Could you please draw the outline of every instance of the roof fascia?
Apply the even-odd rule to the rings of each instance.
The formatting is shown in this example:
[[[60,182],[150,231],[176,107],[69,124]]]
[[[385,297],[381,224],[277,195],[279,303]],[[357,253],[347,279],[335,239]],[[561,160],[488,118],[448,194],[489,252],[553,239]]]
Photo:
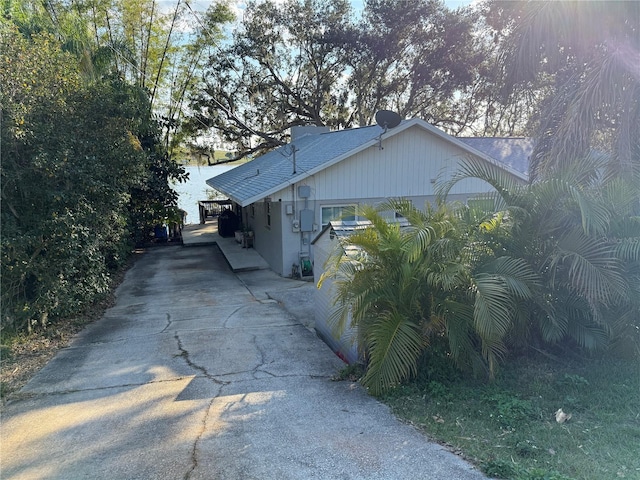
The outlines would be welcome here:
[[[221,189],[220,187],[211,185],[207,179],[205,182],[209,187],[213,188],[229,198],[229,199],[238,204],[242,206],[246,206],[247,205],[242,205],[242,201],[233,195]]]
[[[441,139],[450,143],[462,149],[468,153],[478,157],[502,169],[524,181],[528,181],[528,177],[520,172],[502,163],[480,151],[472,147],[423,120],[419,118],[413,118],[403,123],[397,127],[382,134],[385,138],[390,138],[414,126],[421,128]],[[379,138],[374,139],[347,153],[331,161],[324,164],[320,167],[315,169],[315,173],[343,160],[379,142]]]

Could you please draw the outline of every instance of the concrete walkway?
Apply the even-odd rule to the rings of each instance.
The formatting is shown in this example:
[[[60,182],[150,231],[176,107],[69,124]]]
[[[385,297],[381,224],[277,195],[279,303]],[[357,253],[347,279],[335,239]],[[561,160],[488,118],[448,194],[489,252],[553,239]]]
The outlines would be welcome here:
[[[187,225],[183,228],[182,234],[184,246],[193,247],[193,246],[218,245],[230,268],[234,272],[268,269],[269,266],[265,259],[253,248],[244,248],[236,241],[234,237],[223,237],[218,234],[217,222],[217,218],[209,219],[205,224]]]
[[[189,224],[184,226],[182,230],[182,240],[184,246],[199,246],[212,245],[217,243],[218,239],[222,238],[218,233],[217,218],[209,218],[208,221],[203,224]]]
[[[356,383],[330,381],[343,364],[297,317],[311,315],[301,304],[314,285],[282,278],[267,270],[232,274],[216,246],[185,248],[177,246],[153,249],[141,255],[118,290],[117,304],[76,338],[71,347],[63,350],[22,390],[23,398],[6,406],[2,420],[0,479],[230,479],[478,479],[485,478],[463,461],[394,418],[386,407],[365,393]]]

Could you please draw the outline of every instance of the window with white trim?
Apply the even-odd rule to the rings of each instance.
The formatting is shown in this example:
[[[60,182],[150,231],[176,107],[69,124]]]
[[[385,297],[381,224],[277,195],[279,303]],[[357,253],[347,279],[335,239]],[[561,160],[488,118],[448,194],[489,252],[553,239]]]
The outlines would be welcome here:
[[[321,207],[321,215],[322,227],[326,226],[330,221],[337,220],[342,220],[351,221],[356,220],[355,210],[357,205],[342,205],[340,206],[331,206]]]

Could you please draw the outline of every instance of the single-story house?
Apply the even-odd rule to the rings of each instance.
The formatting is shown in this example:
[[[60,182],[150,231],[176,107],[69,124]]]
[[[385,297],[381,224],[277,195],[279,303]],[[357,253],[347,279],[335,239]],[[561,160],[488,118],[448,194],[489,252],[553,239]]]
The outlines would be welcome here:
[[[310,275],[314,260],[311,242],[331,220],[341,218],[344,211],[349,208],[365,204],[376,205],[389,198],[408,198],[418,209],[434,199],[434,185],[437,179],[452,174],[462,157],[473,156],[499,166],[516,179],[525,182],[527,178],[528,157],[533,143],[527,139],[455,138],[418,118],[402,121],[397,127],[386,130],[378,125],[330,132],[326,127],[300,127],[292,129],[291,142],[249,162],[208,180],[206,184],[228,197],[244,228],[253,232],[253,245],[274,271],[283,276],[290,276],[296,267],[295,271]],[[450,199],[464,201],[477,194],[490,191],[490,187],[482,181],[471,179],[458,183],[450,194]]]

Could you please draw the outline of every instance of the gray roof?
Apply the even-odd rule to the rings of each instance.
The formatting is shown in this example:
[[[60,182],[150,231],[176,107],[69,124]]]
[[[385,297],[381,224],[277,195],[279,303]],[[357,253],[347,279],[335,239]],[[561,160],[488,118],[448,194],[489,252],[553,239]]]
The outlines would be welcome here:
[[[383,130],[378,125],[365,127],[335,131],[325,133],[304,135],[288,145],[280,147],[238,167],[207,180],[209,186],[224,194],[242,206],[247,206],[308,177],[365,149],[376,145]],[[504,158],[494,158],[475,147],[449,135],[420,119],[404,120],[399,126],[384,133],[384,138],[396,135],[416,125],[456,145],[469,153],[479,156],[493,163],[500,162],[505,169],[521,178],[526,179],[523,171],[502,163]],[[295,145],[295,173],[294,164],[293,145]]]
[[[333,220],[326,224],[312,241],[312,244],[319,238],[329,229],[339,238],[345,238],[350,236],[354,231],[367,229],[372,226],[372,222],[368,220]],[[407,219],[401,217],[400,218],[388,220],[388,222],[398,224],[402,227],[406,227],[410,225]]]
[[[305,135],[289,144],[262,155],[251,161],[210,179],[206,183],[213,188],[227,195],[243,207],[287,186],[301,180],[346,157],[352,155],[370,143],[374,142],[383,131],[378,125],[362,128],[343,130],[313,135]],[[292,145],[295,145],[296,174],[294,170]]]
[[[534,147],[534,140],[530,138],[519,138],[507,137],[503,138],[487,137],[456,137],[461,141],[477,150],[482,152],[498,161],[502,164],[508,166],[517,171],[526,175],[528,174],[529,160]]]

